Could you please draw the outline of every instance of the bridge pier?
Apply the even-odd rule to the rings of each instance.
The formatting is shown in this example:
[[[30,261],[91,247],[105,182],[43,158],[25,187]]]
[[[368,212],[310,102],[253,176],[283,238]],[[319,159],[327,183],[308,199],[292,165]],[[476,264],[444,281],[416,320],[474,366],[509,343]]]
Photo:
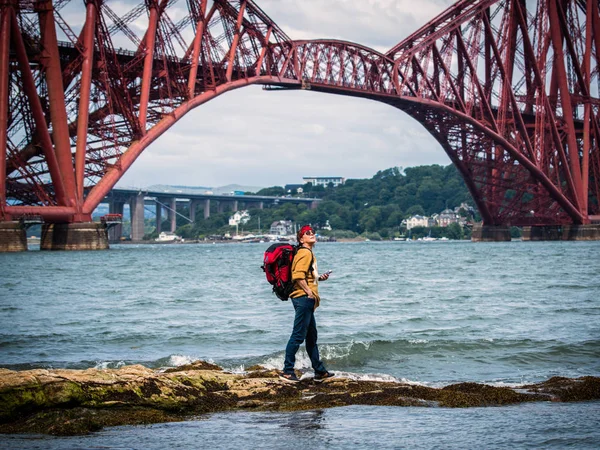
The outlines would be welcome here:
[[[176,199],[177,198],[173,197],[170,199],[169,206],[168,216],[170,223],[170,233],[174,233],[176,229]]]
[[[141,193],[137,195],[130,198],[131,234],[131,241],[142,241],[144,234],[144,194]]]
[[[595,224],[589,225],[575,225],[541,226],[529,226],[523,227],[522,234],[523,241],[558,241],[556,240],[569,241],[573,240],[575,241],[600,240],[600,225]]]
[[[42,224],[42,234],[40,246],[40,250],[104,250],[109,248],[107,228],[103,223],[89,222],[85,223],[68,223]]]
[[[26,251],[27,247],[26,230],[22,223],[18,221],[0,221],[0,253]]]
[[[108,231],[108,238],[109,242],[120,242],[122,234],[122,224],[120,223],[112,227]],[[113,201],[109,203],[109,214],[120,214],[122,218],[124,211],[124,201]]]
[[[156,220],[156,233],[160,234],[162,230],[162,207],[157,198],[157,201],[155,205],[156,209],[156,214],[155,212]]]
[[[204,209],[203,211],[204,219],[208,219],[210,216],[210,199],[206,199],[205,201],[204,199]]]
[[[471,241],[474,242],[502,242],[511,241],[510,228],[507,226],[501,226],[481,225],[477,224],[473,226]]]
[[[189,219],[193,222],[195,222],[196,210],[197,207],[199,203],[199,201],[191,199],[189,203]]]

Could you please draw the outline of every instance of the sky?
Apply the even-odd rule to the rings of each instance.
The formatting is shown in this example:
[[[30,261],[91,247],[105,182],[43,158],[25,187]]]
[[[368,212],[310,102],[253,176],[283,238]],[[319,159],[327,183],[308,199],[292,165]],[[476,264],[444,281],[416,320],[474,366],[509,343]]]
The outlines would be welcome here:
[[[397,166],[406,167],[429,164],[450,164],[450,160],[439,145],[420,124],[399,110],[375,101],[307,91],[267,91],[258,86],[251,86],[226,93],[191,111],[142,153],[116,186],[147,187],[156,184],[216,187],[231,184],[263,187],[301,183],[304,176],[336,176],[348,178],[370,178],[378,171]],[[328,38],[356,42],[384,52],[415,31],[450,6],[453,0],[259,0],[255,1],[291,39],[307,39]]]

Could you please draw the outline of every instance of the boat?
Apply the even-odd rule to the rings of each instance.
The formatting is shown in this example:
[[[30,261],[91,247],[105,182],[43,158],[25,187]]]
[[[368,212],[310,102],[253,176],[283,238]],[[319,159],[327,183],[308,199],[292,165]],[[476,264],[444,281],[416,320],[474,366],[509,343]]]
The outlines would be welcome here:
[[[421,240],[424,241],[435,241],[438,239],[436,238],[431,237],[431,231],[430,229],[428,236],[422,238]]]
[[[158,237],[154,240],[157,242],[175,242],[182,241],[182,238],[174,233],[170,232],[161,232]]]

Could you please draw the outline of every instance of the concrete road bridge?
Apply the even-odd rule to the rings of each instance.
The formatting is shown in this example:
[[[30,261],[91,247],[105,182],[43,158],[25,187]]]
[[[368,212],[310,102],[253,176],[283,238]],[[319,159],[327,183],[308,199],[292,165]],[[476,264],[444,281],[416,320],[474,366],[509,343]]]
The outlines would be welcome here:
[[[174,232],[176,228],[176,216],[178,207],[186,206],[188,211],[187,219],[191,222],[196,221],[197,213],[202,208],[204,219],[210,218],[211,205],[216,204],[217,213],[228,211],[235,212],[241,209],[256,208],[262,209],[267,206],[286,204],[304,204],[313,210],[321,199],[313,198],[279,197],[254,195],[212,194],[191,193],[176,189],[170,190],[153,190],[117,188],[111,190],[101,203],[109,203],[109,213],[123,216],[125,204],[129,204],[131,227],[131,241],[141,241],[144,235],[144,213],[147,207],[153,207],[155,212],[157,232],[166,231]],[[118,241],[122,234],[121,225],[117,223],[109,231],[109,241]],[[164,210],[170,223],[169,230],[162,230],[162,219]]]

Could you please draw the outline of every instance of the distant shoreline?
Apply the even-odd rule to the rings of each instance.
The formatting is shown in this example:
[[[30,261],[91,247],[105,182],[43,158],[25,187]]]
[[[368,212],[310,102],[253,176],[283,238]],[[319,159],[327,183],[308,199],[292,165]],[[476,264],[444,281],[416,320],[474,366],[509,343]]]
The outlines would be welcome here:
[[[210,240],[206,241],[202,240],[179,241],[161,242],[153,241],[149,240],[145,241],[132,241],[129,240],[125,241],[118,241],[110,242],[111,245],[116,244],[124,244],[129,245],[136,244],[171,245],[202,244],[240,244],[257,243],[255,242],[248,242],[232,240]],[[318,243],[332,243],[339,242],[337,243],[358,242],[365,242],[366,238],[340,238],[335,241],[318,241]],[[284,243],[287,241],[264,241],[264,243],[275,243],[277,242]],[[378,242],[393,242],[388,240],[384,241]]]
[[[164,245],[178,245],[201,244],[240,244],[259,243],[257,242],[251,242],[239,240],[195,240],[173,241],[156,241],[152,240],[136,241],[127,240],[119,241],[111,241],[110,244],[123,244],[128,245],[141,244]],[[333,241],[322,240],[317,243],[349,243],[372,242],[405,242],[403,241],[396,241],[389,239],[382,239],[376,241],[361,237],[357,237],[353,238],[337,238]],[[278,242],[285,243],[288,241],[264,241],[264,243],[274,243]],[[470,239],[464,239],[460,240],[454,240],[457,241],[461,241],[470,242]]]

